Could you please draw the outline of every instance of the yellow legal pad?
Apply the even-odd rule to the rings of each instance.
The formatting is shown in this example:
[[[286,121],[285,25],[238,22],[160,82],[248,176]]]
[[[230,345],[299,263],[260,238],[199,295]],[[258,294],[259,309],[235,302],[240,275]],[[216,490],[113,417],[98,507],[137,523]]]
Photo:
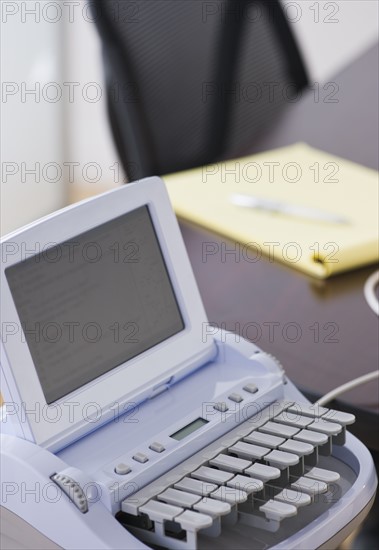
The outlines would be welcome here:
[[[243,158],[218,163],[191,170],[163,176],[174,208],[178,216],[214,231],[238,242],[240,256],[251,262],[258,261],[262,254],[319,278],[325,278],[337,273],[375,262],[378,258],[378,172],[299,143],[291,146]],[[237,206],[231,203],[232,194],[245,194],[320,210],[346,219],[349,223],[341,224],[297,217],[287,214]]]

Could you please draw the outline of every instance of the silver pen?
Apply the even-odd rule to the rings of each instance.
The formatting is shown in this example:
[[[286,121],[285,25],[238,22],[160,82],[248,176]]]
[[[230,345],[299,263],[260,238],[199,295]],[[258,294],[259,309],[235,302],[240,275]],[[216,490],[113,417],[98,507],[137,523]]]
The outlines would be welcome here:
[[[317,209],[304,206],[287,203],[271,199],[262,198],[250,195],[240,194],[234,194],[230,196],[230,201],[234,204],[242,207],[258,209],[270,212],[274,212],[303,218],[340,224],[348,224],[350,221],[345,218]]]

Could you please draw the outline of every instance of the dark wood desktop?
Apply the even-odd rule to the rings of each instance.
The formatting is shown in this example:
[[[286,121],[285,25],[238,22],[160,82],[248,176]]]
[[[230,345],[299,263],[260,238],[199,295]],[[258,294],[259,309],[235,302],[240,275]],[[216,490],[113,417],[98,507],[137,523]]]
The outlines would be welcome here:
[[[218,326],[241,334],[250,338],[266,351],[275,355],[282,363],[289,377],[313,399],[350,380],[378,368],[378,318],[366,303],[363,292],[364,283],[377,266],[371,266],[338,275],[326,280],[318,280],[263,257],[254,264],[237,255],[217,253],[204,259],[203,243],[212,242],[232,250],[235,243],[190,224],[181,222],[182,231],[209,320]],[[372,168],[378,169],[378,48],[377,44],[330,81],[330,85],[324,89],[316,84],[296,103],[290,104],[277,123],[248,150],[241,154],[249,154],[291,144],[300,141]],[[344,394],[334,405],[357,414],[357,422],[353,430],[372,449],[378,450],[378,382],[374,381]],[[357,201],[364,190],[357,181]],[[320,95],[317,101],[317,86]]]

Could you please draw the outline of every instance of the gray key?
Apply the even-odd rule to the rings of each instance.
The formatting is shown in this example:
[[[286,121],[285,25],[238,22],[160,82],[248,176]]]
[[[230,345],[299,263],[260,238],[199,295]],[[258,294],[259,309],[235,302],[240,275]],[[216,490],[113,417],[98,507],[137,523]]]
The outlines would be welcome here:
[[[323,416],[323,419],[333,422],[339,423],[340,424],[344,426],[349,425],[355,422],[355,416],[352,414],[334,410],[333,409],[329,409],[327,413]]]
[[[183,508],[166,504],[155,500],[150,500],[139,508],[140,513],[146,514],[152,521],[156,521],[160,523],[164,521],[173,521],[175,517],[184,511]]]
[[[292,437],[300,431],[299,428],[294,427],[281,424],[270,421],[265,424],[259,428],[259,431],[267,433],[281,437],[288,438]]]
[[[169,488],[157,496],[158,500],[177,506],[180,506],[184,508],[190,508],[196,503],[201,500],[201,496],[171,488]]]
[[[242,475],[236,475],[233,479],[227,482],[227,486],[242,490],[246,492],[247,494],[251,494],[257,492],[262,491],[264,487],[264,484],[262,480]]]
[[[202,463],[216,457],[219,454],[225,451],[225,449],[226,445],[220,444],[221,445],[217,445],[217,447],[211,446],[210,448],[206,448],[201,451],[200,451],[202,455]]]
[[[229,503],[214,499],[210,498],[204,498],[194,505],[193,509],[199,512],[204,513],[214,518],[215,518],[229,514],[231,510],[231,506]]]
[[[306,477],[299,477],[297,480],[291,483],[291,489],[298,490],[304,492],[312,496],[323,493],[327,491],[327,485],[323,482],[319,481]]]
[[[321,418],[322,419],[318,419],[308,426],[307,429],[325,434],[329,436],[334,436],[338,434],[342,431],[342,425],[334,423],[329,421],[325,421]]]
[[[279,446],[279,450],[296,454],[299,456],[305,456],[311,454],[314,450],[313,445],[300,441],[290,439],[286,441],[286,442]]]
[[[290,504],[294,505],[297,508],[302,507],[308,505],[312,502],[310,495],[302,492],[291,489],[285,488],[279,493],[274,496],[274,500],[276,500]]]
[[[227,472],[204,466],[202,466],[195,471],[191,473],[191,477],[207,482],[215,483],[218,485],[222,485],[234,477],[234,474]]]
[[[285,439],[283,438],[268,434],[257,431],[253,431],[249,436],[244,437],[244,441],[250,443],[263,446],[264,447],[274,449],[278,447],[285,442]]]
[[[317,432],[305,429],[306,430],[302,430],[295,435],[294,436],[294,440],[298,440],[316,446],[323,445],[328,442],[328,436],[324,434]]]
[[[261,479],[264,483],[274,479],[280,478],[281,472],[278,468],[258,463],[255,463],[245,471],[245,476],[246,474],[254,478]]]
[[[287,408],[288,411],[295,414],[299,414],[313,418],[318,418],[322,416],[328,412],[328,409],[320,406],[316,404],[301,403],[297,403]]]
[[[183,530],[191,532],[196,532],[200,530],[211,526],[213,522],[213,518],[208,515],[188,510],[186,510],[180,515],[176,517],[175,521],[180,524]]]
[[[313,419],[309,417],[295,414],[288,411],[284,411],[284,412],[278,415],[274,419],[274,421],[280,423],[296,427],[303,428],[307,427],[308,425],[312,423]]]
[[[173,486],[177,489],[190,492],[199,495],[203,497],[208,496],[212,492],[218,488],[218,485],[213,483],[205,482],[188,477],[185,477]]]
[[[214,492],[210,495],[212,498],[226,502],[232,505],[244,502],[248,499],[248,494],[243,490],[230,487],[221,486]]]
[[[210,465],[214,466],[222,470],[230,472],[237,472],[241,473],[252,464],[251,461],[246,460],[223,454],[221,454],[209,461]]]
[[[314,467],[308,470],[307,470],[304,476],[326,483],[332,483],[337,482],[340,478],[340,473],[316,467]]]
[[[162,484],[153,484],[147,485],[136,493],[122,501],[121,506],[122,511],[129,514],[137,516],[139,513],[140,507],[154,498],[166,488],[167,484],[163,485],[163,481]]]
[[[292,453],[285,452],[276,450],[274,450],[267,454],[264,458],[265,461],[269,462],[269,464],[280,469],[289,467],[295,465],[299,463],[299,456]]]
[[[291,517],[297,515],[297,508],[293,505],[271,499],[264,504],[259,506],[259,510],[265,515],[268,520],[280,521],[286,518]]]
[[[270,452],[271,449],[251,444],[240,441],[228,449],[229,452],[245,458],[254,459],[260,459]]]

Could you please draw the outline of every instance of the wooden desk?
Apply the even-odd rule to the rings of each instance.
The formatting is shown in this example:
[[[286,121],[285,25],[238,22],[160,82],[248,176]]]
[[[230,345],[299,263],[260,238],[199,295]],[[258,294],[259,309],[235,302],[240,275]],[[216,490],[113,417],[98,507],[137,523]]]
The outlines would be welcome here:
[[[373,266],[337,276],[325,281],[319,281],[264,258],[254,264],[227,254],[222,263],[221,253],[210,256],[203,262],[203,242],[216,242],[220,247],[223,240],[231,250],[235,244],[187,223],[181,223],[183,235],[209,319],[217,325],[249,337],[266,351],[278,357],[292,380],[312,396],[319,396],[347,381],[378,368],[378,319],[365,302],[363,291],[364,282],[374,270]],[[334,78],[333,82],[338,86],[337,103],[324,103],[320,93],[320,102],[315,102],[314,90],[308,91],[298,103],[291,104],[274,126],[254,144],[252,150],[241,152],[247,154],[302,141],[316,147],[374,168],[378,168],[378,46],[375,46]],[[338,405],[346,410],[353,408],[358,415],[355,431],[371,448],[378,449],[378,382],[372,382],[347,393],[339,400]],[[357,181],[357,201],[361,190]]]

